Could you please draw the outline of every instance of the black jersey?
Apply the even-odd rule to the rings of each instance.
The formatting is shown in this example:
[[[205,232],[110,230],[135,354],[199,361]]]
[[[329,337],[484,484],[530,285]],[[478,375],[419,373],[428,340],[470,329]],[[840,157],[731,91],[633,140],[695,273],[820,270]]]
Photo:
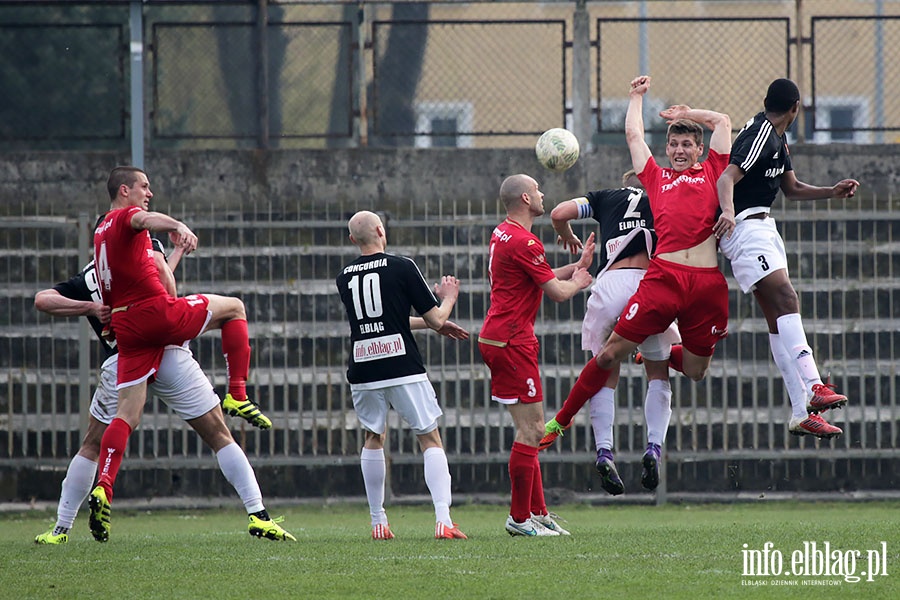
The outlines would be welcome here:
[[[729,162],[739,167],[744,174],[743,178],[734,186],[734,203],[736,216],[750,207],[770,207],[774,202],[780,188],[782,173],[793,170],[785,135],[780,136],[766,117],[764,112],[760,112],[744,126],[733,143]]]
[[[409,258],[382,253],[362,256],[342,269],[335,281],[350,323],[352,344],[348,363],[347,378],[350,384],[360,385],[364,388],[378,388],[427,378],[423,361],[409,326],[411,308],[421,315],[440,305],[415,263]]]
[[[652,256],[656,242],[653,220],[648,196],[645,191],[639,188],[628,187],[589,192],[586,196],[592,212],[591,217],[600,224],[600,273],[619,260],[642,253]]]
[[[79,273],[68,280],[57,284],[52,288],[64,297],[77,301],[103,303],[100,293],[93,259]],[[87,316],[88,321],[100,341],[107,358],[117,352],[116,343],[101,334],[105,326],[95,316]],[[154,250],[164,254],[162,244],[157,238],[151,238]]]
[[[93,259],[78,274],[67,281],[56,284],[53,288],[62,296],[77,301],[102,303]],[[95,316],[86,316],[89,322],[100,341],[107,358],[117,352],[114,342],[101,335],[104,326]]]

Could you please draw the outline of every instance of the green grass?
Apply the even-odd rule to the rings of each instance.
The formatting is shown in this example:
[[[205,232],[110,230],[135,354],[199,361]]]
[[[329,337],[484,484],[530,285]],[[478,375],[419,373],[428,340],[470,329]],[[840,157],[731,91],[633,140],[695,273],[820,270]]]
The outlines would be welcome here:
[[[88,532],[83,510],[66,546],[35,546],[32,537],[53,525],[53,514],[35,512],[0,515],[0,598],[90,598],[241,599],[245,598],[476,599],[592,599],[809,598],[856,597],[870,599],[900,599],[900,502],[845,503],[762,503],[758,504],[639,506],[605,506],[571,505],[558,508],[573,536],[564,538],[510,538],[504,531],[505,507],[476,505],[454,506],[453,516],[470,538],[466,541],[434,541],[431,506],[395,506],[387,508],[396,539],[385,543],[370,540],[367,507],[360,505],[286,508],[284,525],[298,537],[298,543],[277,543],[248,536],[245,516],[241,511],[113,511],[111,540],[105,544],[95,543]],[[742,544],[760,550],[768,540],[783,553],[788,567],[792,551],[803,548],[803,541],[830,542],[832,549],[866,551],[887,542],[887,574],[871,582],[847,583],[841,578],[808,578],[820,581],[841,581],[840,586],[774,586],[773,581],[801,581],[800,577],[742,577]],[[769,583],[765,588],[741,585],[750,579]],[[856,573],[866,568],[864,552]]]

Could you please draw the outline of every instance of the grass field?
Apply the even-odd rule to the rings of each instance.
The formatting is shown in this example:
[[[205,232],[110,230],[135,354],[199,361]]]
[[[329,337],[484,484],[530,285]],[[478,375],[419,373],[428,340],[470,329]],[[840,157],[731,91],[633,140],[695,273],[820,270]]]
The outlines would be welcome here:
[[[102,545],[90,538],[83,510],[66,546],[35,546],[33,536],[53,526],[53,514],[35,512],[0,515],[0,598],[147,598],[224,599],[263,598],[436,599],[575,599],[833,598],[900,599],[900,502],[810,503],[768,502],[755,504],[639,506],[607,506],[569,505],[558,508],[573,535],[563,538],[510,538],[504,531],[505,507],[477,505],[454,506],[454,518],[471,539],[464,541],[434,541],[431,506],[396,506],[387,508],[396,540],[376,543],[369,538],[368,512],[364,505],[286,507],[284,525],[298,537],[298,543],[279,543],[249,537],[243,512],[215,510],[135,512],[113,510],[111,541]],[[878,576],[851,584],[840,576],[786,576],[793,553],[812,540],[820,550],[827,541],[846,573],[853,550],[862,551],[854,569],[857,576],[867,569],[867,550],[886,549]],[[782,576],[744,577],[743,546],[761,551],[767,541],[784,557]]]

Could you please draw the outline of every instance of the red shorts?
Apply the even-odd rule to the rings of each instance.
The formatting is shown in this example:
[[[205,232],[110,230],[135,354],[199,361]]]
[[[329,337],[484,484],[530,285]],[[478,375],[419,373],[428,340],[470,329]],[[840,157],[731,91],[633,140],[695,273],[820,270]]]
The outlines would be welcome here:
[[[728,309],[728,287],[724,276],[718,268],[712,267],[708,268],[690,267],[655,258],[651,262],[646,274],[620,316],[614,329],[617,334],[630,341],[640,343],[651,335],[663,332],[676,319],[684,348],[697,356],[711,356],[718,341],[727,335]]]
[[[491,389],[492,399],[503,404],[528,403],[543,402],[541,381],[538,367],[539,345],[536,340],[533,344],[519,345],[508,345],[504,347],[479,342],[479,348],[484,362],[491,371]]]
[[[124,310],[114,309],[111,323],[118,349],[117,389],[136,384],[152,376],[158,368],[166,346],[171,345],[180,346],[200,335],[211,317],[208,307],[209,300],[204,295],[190,295],[183,297],[159,296],[130,305]]]

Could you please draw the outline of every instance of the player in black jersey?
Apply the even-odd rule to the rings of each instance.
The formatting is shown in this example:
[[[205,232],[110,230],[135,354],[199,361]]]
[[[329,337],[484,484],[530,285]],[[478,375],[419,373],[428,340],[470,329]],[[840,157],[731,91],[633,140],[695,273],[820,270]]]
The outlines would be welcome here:
[[[335,282],[349,319],[351,346],[347,374],[354,407],[365,432],[365,440],[361,455],[361,466],[371,517],[373,539],[385,540],[394,538],[384,508],[386,467],[383,448],[388,410],[393,407],[416,435],[423,453],[425,479],[434,504],[436,521],[435,539],[467,539],[450,518],[451,478],[438,427],[438,419],[442,413],[411,330],[430,328],[456,339],[467,339],[467,332],[447,320],[458,298],[459,282],[455,277],[445,275],[435,289],[437,299],[414,262],[408,258],[385,253],[387,242],[384,225],[377,215],[368,211],[355,213],[348,223],[351,241],[359,247],[360,257],[342,269]],[[413,309],[422,317],[410,317]]]
[[[550,214],[554,228],[559,235],[557,243],[577,254],[583,245],[571,228],[570,221],[593,218],[600,226],[600,268],[592,287],[582,328],[582,349],[598,354],[644,275],[655,245],[655,235],[648,197],[631,169],[622,176],[623,187],[589,192],[584,196],[559,203]],[[641,481],[645,488],[653,490],[658,486],[658,462],[671,415],[671,387],[668,380],[668,368],[671,346],[681,341],[674,323],[664,333],[648,337],[639,347],[649,379],[645,408],[645,416],[648,428],[648,441]],[[624,485],[617,472],[612,452],[615,409],[614,393],[618,382],[617,368],[601,390],[590,399],[590,412],[597,453],[595,466],[600,476],[603,489],[614,496],[624,493]],[[557,436],[570,427],[574,416],[581,407],[579,403],[567,400],[553,419],[546,423],[541,449],[547,449]]]
[[[85,316],[101,342],[106,358],[100,369],[99,380],[89,407],[89,424],[80,448],[70,462],[62,484],[55,528],[35,536],[35,543],[54,545],[65,544],[78,512],[91,490],[97,470],[102,435],[117,412],[118,394],[116,390],[117,368],[117,351],[114,338],[106,329],[111,317],[111,309],[102,303],[94,264],[92,260],[75,276],[50,288],[36,292],[35,307],[40,311],[56,316]],[[184,418],[214,452],[222,472],[237,491],[252,517],[248,529],[251,534],[274,540],[294,540],[293,536],[272,520],[265,511],[259,486],[252,468],[243,451],[235,442],[224,422],[224,418],[218,406],[219,400],[199,365],[187,349],[170,348],[165,351],[156,382],[149,386],[150,393],[159,395],[178,415]],[[157,266],[163,286],[173,297],[177,292],[173,270],[183,253],[177,248],[166,262],[162,242],[151,237]]]
[[[793,171],[785,133],[800,112],[800,93],[795,83],[787,79],[777,79],[770,84],[764,103],[765,110],[748,121],[733,143],[729,164],[718,180],[717,187],[721,206],[734,205],[730,213],[725,210],[715,230],[723,253],[731,262],[733,274],[745,293],[753,292],[768,323],[770,345],[775,362],[782,375],[791,400],[792,412],[788,430],[793,434],[830,438],[841,434],[843,430],[826,422],[818,413],[843,406],[848,401],[845,396],[834,391],[834,386],[823,383],[801,322],[799,300],[789,278],[784,243],[769,212],[779,190],[790,200],[808,200],[852,197],[860,183],[853,179],[844,179],[830,187],[811,186],[798,180]]]

